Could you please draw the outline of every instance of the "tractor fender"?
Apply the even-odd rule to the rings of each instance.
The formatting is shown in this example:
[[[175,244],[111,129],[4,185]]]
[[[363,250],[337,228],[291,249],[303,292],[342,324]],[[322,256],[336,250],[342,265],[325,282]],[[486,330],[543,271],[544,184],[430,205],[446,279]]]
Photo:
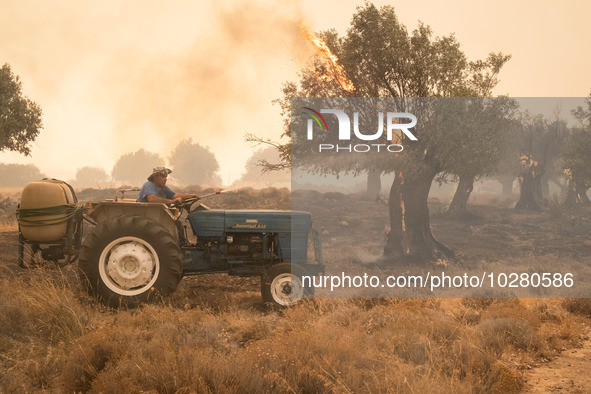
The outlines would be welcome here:
[[[98,223],[102,223],[109,219],[124,216],[142,216],[153,220],[161,225],[172,235],[178,239],[178,233],[175,221],[180,217],[180,212],[178,209],[170,208],[164,204],[156,203],[128,202],[103,201],[92,208],[88,215]]]

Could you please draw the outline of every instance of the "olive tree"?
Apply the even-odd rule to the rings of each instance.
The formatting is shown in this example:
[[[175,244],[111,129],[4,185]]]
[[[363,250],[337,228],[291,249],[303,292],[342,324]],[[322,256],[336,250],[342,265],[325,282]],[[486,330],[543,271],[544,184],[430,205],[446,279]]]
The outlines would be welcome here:
[[[390,230],[384,250],[384,257],[389,261],[402,259],[417,261],[453,258],[453,252],[434,237],[430,228],[427,200],[432,182],[437,174],[446,173],[473,179],[489,170],[488,162],[494,162],[503,146],[495,146],[493,154],[480,160],[472,160],[475,150],[484,155],[494,141],[502,145],[506,130],[495,126],[479,131],[480,124],[464,124],[454,128],[436,127],[437,117],[429,116],[431,106],[452,105],[460,113],[466,113],[468,106],[479,107],[480,115],[493,117],[496,124],[512,125],[516,104],[510,100],[472,102],[468,100],[428,101],[413,98],[471,97],[488,95],[497,83],[497,75],[510,56],[492,52],[487,59],[470,62],[466,58],[454,36],[434,37],[430,28],[422,23],[411,34],[399,21],[392,7],[375,8],[371,3],[357,9],[346,36],[340,37],[332,30],[321,35],[340,60],[347,77],[356,88],[350,92],[345,90],[337,78],[331,78],[332,70],[321,65],[301,70],[300,82],[284,85],[283,98],[279,100],[282,113],[289,114],[289,102],[292,97],[393,97],[400,103],[398,110],[413,113],[423,121],[414,128],[418,141],[411,142],[403,154],[392,155],[384,160],[383,156],[355,162],[346,160],[309,162],[308,166],[327,172],[340,170],[394,172],[395,176],[389,195]],[[493,134],[484,146],[475,135],[480,132]],[[292,137],[287,116],[284,136]],[[464,163],[470,163],[471,173],[461,171]],[[441,109],[433,113],[443,114],[445,110]]]
[[[39,168],[32,164],[26,164],[7,163],[9,164],[0,163],[0,184],[3,187],[23,187],[28,183],[42,179],[46,177],[40,170]]]
[[[147,178],[150,175],[153,168],[165,165],[165,161],[159,154],[150,152],[140,148],[138,151],[122,155],[116,162],[112,170],[112,176],[114,180],[124,183],[128,183],[135,186],[141,185]]]
[[[30,142],[34,141],[38,135],[42,126],[42,111],[38,104],[34,102],[24,95],[22,91],[22,84],[18,76],[13,74],[12,70],[8,64],[4,64],[0,69],[0,152],[6,150],[15,151],[26,155],[30,155]]]
[[[74,182],[77,187],[92,187],[99,188],[107,183],[109,179],[107,172],[103,168],[97,167],[86,166],[77,169]]]
[[[220,169],[219,164],[214,154],[206,147],[194,142],[190,138],[185,140],[180,141],[171,153],[168,159],[175,179],[180,183],[186,185],[194,185],[198,184],[205,185],[221,185],[221,178],[218,173]]]

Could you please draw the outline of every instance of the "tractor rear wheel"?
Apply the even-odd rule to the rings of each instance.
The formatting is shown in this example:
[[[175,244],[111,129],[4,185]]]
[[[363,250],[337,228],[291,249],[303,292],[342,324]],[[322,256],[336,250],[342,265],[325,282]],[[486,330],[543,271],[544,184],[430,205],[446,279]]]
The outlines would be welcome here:
[[[80,277],[85,284],[90,294],[96,297],[102,302],[113,307],[132,306],[166,295],[174,291],[181,279],[182,269],[181,252],[175,239],[164,227],[154,220],[140,216],[124,216],[109,219],[100,224],[85,239],[78,265]]]
[[[299,266],[293,265],[289,263],[279,263],[268,268],[261,278],[261,289],[262,297],[264,302],[273,303],[285,307],[293,305],[299,302],[302,298],[309,297],[313,294],[312,288],[304,287],[302,281],[302,276],[307,275],[304,269]]]

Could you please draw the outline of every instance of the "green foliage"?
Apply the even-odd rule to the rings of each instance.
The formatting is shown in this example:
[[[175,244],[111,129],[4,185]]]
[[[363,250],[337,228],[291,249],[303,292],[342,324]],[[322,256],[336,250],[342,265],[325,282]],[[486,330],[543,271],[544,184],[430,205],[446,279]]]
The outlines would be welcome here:
[[[449,99],[439,100],[441,106],[429,121],[431,125],[423,135],[424,144],[431,161],[437,164],[437,168],[442,170],[442,177],[450,176],[459,178],[475,180],[480,177],[494,175],[502,172],[498,169],[509,156],[517,163],[520,137],[522,133],[522,127],[517,117],[518,105],[514,100],[504,97],[490,99],[478,98]]]
[[[9,65],[5,63],[0,69],[0,152],[6,150],[15,151],[26,155],[30,155],[30,148],[29,143],[35,140],[39,133],[42,126],[42,112],[40,106],[22,94],[22,84],[18,76],[13,74]]]
[[[170,166],[173,171],[172,176],[180,183],[186,185],[206,184],[213,185],[221,185],[221,177],[217,174],[220,168],[219,164],[213,153],[208,148],[195,143],[190,138],[179,142],[170,155],[169,160]]]
[[[126,182],[135,185],[139,185],[146,181],[147,177],[151,175],[153,167],[164,166],[165,164],[164,160],[159,154],[146,151],[143,148],[135,152],[124,154],[117,160],[113,168],[112,173],[113,179],[122,182]]]
[[[558,105],[555,110],[555,120],[546,119],[541,113],[535,116],[526,111],[521,118],[522,130],[517,137],[522,140],[517,144],[520,148],[520,153],[524,153],[531,156],[535,161],[540,162],[544,173],[542,183],[547,183],[547,180],[552,180],[557,184],[563,180],[563,168],[562,153],[564,145],[569,138],[572,131],[568,126],[566,121],[559,116],[560,109]],[[521,175],[522,170],[519,164],[519,160],[512,152],[511,156],[503,160],[499,173],[503,173],[517,175]]]
[[[15,163],[8,164],[0,163],[0,184],[3,187],[24,187],[27,183],[45,178],[46,176],[40,172],[39,168],[32,164],[13,164]]]
[[[99,187],[99,188],[108,182],[109,177],[105,170],[99,167],[95,167],[85,166],[77,170],[75,180],[75,186],[80,187]]]
[[[392,7],[386,6],[379,9],[372,4],[367,4],[354,15],[348,34],[344,39],[341,58],[348,75],[363,97],[419,97],[440,96],[444,97],[463,96],[473,96],[491,89],[495,82],[496,75],[508,57],[498,54],[491,54],[488,60],[474,63],[469,63],[453,35],[433,38],[433,33],[430,27],[421,23],[410,35],[406,27],[400,23]]]

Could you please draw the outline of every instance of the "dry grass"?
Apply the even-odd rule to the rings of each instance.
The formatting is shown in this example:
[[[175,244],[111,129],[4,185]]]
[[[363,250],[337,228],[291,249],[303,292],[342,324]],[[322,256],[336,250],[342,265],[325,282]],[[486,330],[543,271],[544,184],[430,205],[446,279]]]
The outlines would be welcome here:
[[[18,224],[16,218],[0,218],[0,232],[7,232],[18,231]]]
[[[20,199],[20,190],[16,191],[11,189],[0,189],[0,232],[16,231],[18,227],[16,219],[16,210],[18,203]]]
[[[47,276],[41,271],[32,271],[28,277],[0,278],[0,351],[3,367],[0,376],[0,386],[6,392],[35,390],[59,387],[60,381],[59,372],[73,343],[90,329],[91,312],[80,303],[77,291],[69,286],[64,277],[53,279]]]
[[[39,390],[78,392],[348,392],[518,392],[524,385],[519,363],[507,362],[508,356],[525,362],[557,354],[556,346],[575,346],[574,340],[582,331],[580,318],[570,314],[558,300],[518,300],[338,299],[310,300],[287,310],[273,310],[236,303],[214,308],[206,306],[182,306],[179,298],[133,310],[110,311],[89,302],[68,278],[38,270],[19,277],[0,279],[0,351],[3,367],[0,376],[0,391]],[[467,318],[471,313],[479,315],[479,319]]]
[[[572,313],[583,315],[591,318],[591,299],[587,298],[582,298],[580,299],[568,299],[564,301],[564,305],[567,310]]]

